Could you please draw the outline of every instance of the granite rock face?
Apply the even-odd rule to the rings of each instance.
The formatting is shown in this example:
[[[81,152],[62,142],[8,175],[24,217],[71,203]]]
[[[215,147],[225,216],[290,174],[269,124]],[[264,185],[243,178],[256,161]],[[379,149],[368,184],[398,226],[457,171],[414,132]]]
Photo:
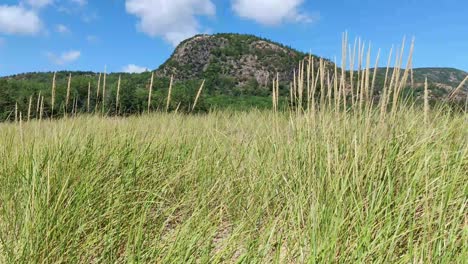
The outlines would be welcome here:
[[[309,57],[309,55],[285,46],[281,44],[269,41],[255,36],[235,34],[218,34],[216,35],[198,35],[183,42],[177,47],[171,57],[157,70],[157,75],[164,76],[174,75],[179,80],[187,80],[197,78],[209,78],[215,75],[226,76],[235,79],[236,85],[241,86],[250,81],[254,80],[261,86],[269,86],[278,73],[281,82],[287,83],[292,81],[294,71],[300,61]],[[312,56],[318,67],[319,57]],[[331,64],[328,60],[327,64]]]

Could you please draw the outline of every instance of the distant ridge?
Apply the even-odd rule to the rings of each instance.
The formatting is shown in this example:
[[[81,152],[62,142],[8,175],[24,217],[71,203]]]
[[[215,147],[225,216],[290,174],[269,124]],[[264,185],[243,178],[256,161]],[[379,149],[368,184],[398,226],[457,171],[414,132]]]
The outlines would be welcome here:
[[[308,59],[309,55],[282,44],[252,35],[234,34],[217,34],[213,35],[197,35],[180,43],[168,60],[157,69],[157,74],[161,76],[175,75],[179,79],[185,80],[197,78],[210,79],[215,79],[221,76],[223,78],[232,78],[237,86],[241,86],[250,81],[254,81],[258,83],[262,86],[268,86],[278,72],[281,81],[287,82],[293,80],[293,71],[301,60]],[[319,58],[315,55],[311,55],[317,66]],[[333,65],[330,61],[326,60],[329,66]]]
[[[157,78],[169,78],[172,74],[178,82],[207,79],[207,87],[220,93],[233,94],[239,93],[246,94],[252,93],[259,94],[253,90],[263,88],[262,94],[267,93],[272,81],[278,72],[281,82],[285,85],[292,81],[294,71],[301,60],[308,59],[309,55],[285,45],[252,35],[222,33],[211,35],[197,35],[182,42],[177,46],[171,56],[160,66],[155,70]],[[468,73],[459,69],[428,67],[424,68],[414,68],[414,88],[422,88],[427,76],[434,97],[442,97],[450,92],[459,85]],[[51,73],[26,73],[9,76],[4,78],[14,80],[27,80],[40,83],[50,82]],[[74,76],[93,77],[96,73],[84,71],[77,72],[63,72],[64,75],[70,73]],[[377,85],[383,85],[386,68],[378,68]],[[459,97],[463,97],[468,91],[468,82],[462,89]],[[312,55],[315,65],[318,66],[319,56]],[[335,66],[331,61],[324,59],[328,68]],[[132,76],[147,75],[148,73],[132,74]]]

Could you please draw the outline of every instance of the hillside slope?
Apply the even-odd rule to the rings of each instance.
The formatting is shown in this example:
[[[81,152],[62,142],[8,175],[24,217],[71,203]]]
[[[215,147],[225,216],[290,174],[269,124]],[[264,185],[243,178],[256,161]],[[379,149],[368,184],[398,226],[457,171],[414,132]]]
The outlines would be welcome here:
[[[177,79],[184,80],[197,78],[210,79],[228,78],[237,86],[242,86],[252,81],[257,83],[261,86],[269,86],[272,80],[278,72],[280,79],[286,82],[292,80],[294,68],[298,65],[299,61],[308,58],[308,54],[274,42],[251,35],[231,34],[217,34],[213,35],[198,35],[183,42],[177,47],[171,57],[162,65],[157,70],[158,75],[163,76],[175,75]],[[316,63],[318,66],[318,56],[312,56]],[[326,62],[329,66],[333,64],[327,60]]]
[[[156,76],[153,85],[153,96],[151,104],[157,109],[166,103],[170,76],[174,75],[173,99],[171,108],[177,108],[181,111],[189,111],[202,80],[206,80],[202,96],[197,106],[202,111],[215,108],[230,108],[243,109],[271,107],[271,82],[278,72],[280,79],[280,95],[285,105],[289,96],[289,84],[293,79],[293,73],[301,60],[308,59],[309,55],[281,44],[250,35],[230,34],[218,34],[214,35],[199,35],[182,42],[164,64],[155,70]],[[90,108],[95,110],[99,107],[108,112],[117,112],[117,107],[121,113],[140,113],[148,109],[148,88],[150,84],[151,72],[137,74],[113,73],[107,75],[106,83],[107,87],[105,96],[103,94],[101,81],[101,92],[97,93],[99,73],[80,71],[71,72],[63,71],[57,73],[55,108],[63,112],[69,73],[72,75],[70,99],[79,110],[87,109],[88,84],[91,90]],[[0,120],[11,117],[16,107],[23,112],[28,110],[29,101],[44,96],[44,105],[45,111],[52,108],[51,91],[53,72],[44,73],[26,73],[0,78]],[[463,71],[451,68],[414,68],[414,87],[410,87],[410,79],[403,93],[420,98],[423,94],[424,81],[427,76],[430,86],[430,98],[436,100],[445,99],[462,81],[468,73]],[[386,68],[379,68],[376,80],[376,91],[383,87]],[[468,82],[456,95],[456,101],[464,103],[468,93]],[[119,107],[116,102],[117,86],[119,76],[123,79],[121,83]],[[335,64],[325,59],[325,66],[331,70]],[[312,57],[317,68],[319,59],[316,55]],[[379,95],[378,91],[374,94]]]
[[[413,69],[413,81],[408,77],[408,87],[414,86],[412,90],[418,94],[422,95],[426,76],[428,81],[430,97],[434,99],[441,99],[445,97],[449,94],[461,84],[468,74],[467,72],[453,68],[440,68],[433,67],[429,68],[417,68]],[[386,70],[386,68],[379,68],[377,72],[377,89],[383,86]],[[465,100],[468,93],[468,81],[455,96],[456,101]],[[392,67],[389,71],[389,77],[393,72]]]
[[[249,85],[255,87],[269,87],[273,78],[278,72],[281,81],[286,84],[292,81],[294,71],[301,60],[308,59],[308,54],[278,43],[252,35],[234,34],[198,35],[181,42],[175,49],[172,55],[160,66],[155,70],[156,76],[169,78],[172,74],[177,81],[208,79],[208,86],[216,86],[217,90],[228,89]],[[414,68],[414,83],[416,87],[422,86],[426,77],[431,85],[449,91],[457,87],[468,74],[464,71],[452,68]],[[38,83],[50,82],[51,73],[25,73],[6,77],[6,79],[40,82]],[[66,74],[70,73],[74,76],[93,78],[97,73],[81,71],[75,72],[62,72]],[[378,81],[383,82],[385,74],[385,68],[378,68]],[[147,73],[132,74],[132,79],[139,79],[142,74],[146,79]],[[335,64],[325,59],[326,65],[330,68]],[[317,66],[319,57],[312,55]],[[468,92],[468,82],[463,89]],[[110,78],[121,73],[109,74]]]

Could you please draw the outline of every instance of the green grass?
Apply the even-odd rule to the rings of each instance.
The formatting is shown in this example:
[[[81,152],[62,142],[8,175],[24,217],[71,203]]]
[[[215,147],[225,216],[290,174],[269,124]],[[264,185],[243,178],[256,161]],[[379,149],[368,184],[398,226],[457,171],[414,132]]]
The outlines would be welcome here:
[[[467,114],[452,114],[443,108],[436,108],[429,113],[429,122],[424,122],[423,110],[406,107],[394,112],[395,116],[382,121],[377,110],[365,114],[324,111],[312,115],[274,114],[270,111],[232,112],[228,111],[196,116],[168,114],[155,114],[125,118],[105,118],[94,116],[83,116],[72,119],[0,125],[0,263],[247,263],[295,262],[318,263],[461,263],[468,258],[468,213],[468,141]]]

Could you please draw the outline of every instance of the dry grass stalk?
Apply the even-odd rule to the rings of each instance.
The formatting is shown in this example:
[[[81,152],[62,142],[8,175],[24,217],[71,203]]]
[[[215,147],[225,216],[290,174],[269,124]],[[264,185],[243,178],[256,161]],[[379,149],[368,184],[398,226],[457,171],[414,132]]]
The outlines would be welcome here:
[[[321,88],[320,103],[321,111],[325,104],[325,68],[323,59],[321,57],[320,62],[320,82]]]
[[[292,94],[293,96],[291,100],[291,102],[294,106],[294,104],[293,102],[297,103],[297,82],[296,69],[294,69],[293,72],[293,77]]]
[[[44,96],[42,96],[41,99],[40,107],[40,111],[39,120],[41,121],[43,117],[44,111]]]
[[[369,43],[367,55],[366,64],[365,80],[364,95],[363,99],[367,102],[369,101],[370,81],[370,75],[371,57],[371,43]]]
[[[340,104],[341,100],[341,96],[343,96],[343,107],[345,111],[346,109],[346,93],[345,89],[346,83],[346,69],[347,53],[348,33],[346,32],[343,34],[342,49],[341,74],[338,95],[338,104]],[[338,105],[338,107],[338,112],[340,109]]]
[[[24,138],[23,125],[22,118],[23,120],[22,116],[22,112],[20,112],[19,115],[19,123],[20,141],[23,146],[24,144]]]
[[[121,79],[121,75],[119,75],[117,87],[116,100],[116,112],[119,113],[120,113],[120,106],[119,108],[120,102],[120,95]]]
[[[359,97],[359,109],[362,110],[364,105],[364,102],[368,101],[369,82],[370,72],[370,63],[371,49],[371,45],[369,42],[368,48],[365,67],[361,75],[361,82]],[[364,58],[365,50],[363,45],[362,49],[361,56],[363,56],[362,61],[364,64]]]
[[[170,81],[168,92],[167,100],[166,105],[166,112],[168,112],[170,106],[171,98],[172,91],[173,81],[173,76],[172,74]]]
[[[101,79],[101,75],[103,74],[99,73],[98,81],[97,85],[96,100],[96,105],[98,104],[99,100],[100,93]]]
[[[426,76],[425,80],[424,93],[424,118],[426,123],[428,122],[429,106],[429,100],[428,85],[428,81]]]
[[[75,114],[75,103],[76,99],[77,98],[73,97],[72,102],[72,108],[71,113],[73,117]]]
[[[358,44],[357,49],[358,47],[357,58],[358,62],[357,71],[356,93],[356,104],[358,104],[360,100],[361,88],[361,80],[362,64],[363,54],[362,56],[364,43],[361,43],[361,39],[359,37],[358,42]]]
[[[320,78],[320,68],[315,75],[315,79],[314,84],[312,90],[312,96],[311,94],[312,102],[312,113],[315,113],[316,109],[316,102],[315,97],[318,85],[318,82]]]
[[[153,84],[154,78],[154,72],[152,72],[150,82],[148,95],[147,112],[149,113],[151,109],[152,95]]]
[[[465,110],[464,108],[465,113],[468,113],[468,92],[465,99]]]
[[[370,94],[370,98],[372,99],[374,94],[375,86],[376,79],[377,75],[379,61],[380,59],[381,49],[378,49],[377,57],[375,62],[373,75],[371,87]]]
[[[16,101],[15,106],[15,123],[19,122],[18,121],[18,104]]]
[[[199,88],[195,98],[194,103],[192,107],[192,111],[196,110],[195,109],[200,96],[201,96],[202,91],[205,83],[205,80],[203,80]]]
[[[387,85],[388,77],[391,61],[393,51],[393,47],[392,46],[389,53],[387,65],[385,77],[383,89],[381,99],[380,97],[381,111],[380,115],[381,117],[382,122],[385,117],[387,106]]]
[[[53,116],[54,112],[55,103],[56,91],[56,72],[54,72],[52,85],[51,100],[51,116]],[[39,96],[40,98],[40,95]]]
[[[103,80],[102,95],[102,109],[104,113],[105,110],[106,93],[106,82],[107,70],[107,66],[105,66],[105,68],[103,76]]]
[[[76,116],[78,112],[78,97],[76,97],[75,99],[74,97],[74,101],[73,112],[74,116]]]
[[[341,100],[339,91],[338,76],[338,70],[336,61],[336,57],[335,59],[335,62],[333,82],[334,94],[333,93],[334,99],[334,104],[335,112],[338,112],[340,108],[339,105],[340,100]]]
[[[399,84],[397,82],[397,90],[395,94],[394,100],[394,104],[395,110],[396,111],[397,104],[396,103],[400,96],[401,92],[406,85],[407,85],[409,77],[410,77],[410,71],[412,67],[413,54],[414,50],[414,44],[415,40],[413,37],[411,44],[405,71],[404,72]],[[401,68],[401,61],[403,60],[400,60],[400,70]],[[400,56],[402,55],[401,53]]]
[[[387,93],[385,105],[389,106],[391,97],[395,91],[394,86],[395,86],[394,84],[396,81],[397,77],[396,77],[399,72],[398,64],[399,56],[399,51],[397,50],[395,54],[395,62],[392,74],[389,85],[387,89]]]
[[[32,108],[32,96],[30,96],[29,101],[28,107],[27,118],[28,123],[30,120]]]
[[[293,91],[293,85],[291,82],[289,86],[290,90],[289,88],[290,94],[290,101],[292,107],[293,104],[293,98],[294,100]]]
[[[413,56],[415,39],[413,38],[411,44],[405,71],[399,86],[399,90],[401,93],[401,91],[408,83],[408,79],[410,79],[413,61]]]
[[[343,111],[347,112],[347,104],[348,104],[346,88],[346,84],[345,83],[342,87],[341,91],[338,93],[342,94],[339,96],[342,96],[342,101],[343,103],[342,108],[343,106]]]
[[[366,44],[367,43],[363,42],[361,48],[361,68],[361,72],[360,89],[361,93],[365,87],[366,72],[367,68],[365,62],[366,54],[365,52],[366,48]]]
[[[179,102],[175,110],[176,115],[177,114],[181,104],[181,102]]]
[[[303,101],[304,83],[304,60],[303,60],[299,63],[298,88],[299,106],[299,110],[302,111],[303,109]]]
[[[312,56],[310,51],[309,53],[308,62],[306,72],[306,82],[307,87],[306,91],[307,93],[306,97],[307,101],[307,110],[309,110],[310,106],[310,99],[311,92],[310,94],[311,86],[311,74],[312,60]]]
[[[317,86],[317,80],[315,72],[315,63],[314,59],[312,59],[311,66],[311,82],[310,97],[309,95],[310,101],[310,107],[313,113],[315,110],[315,93]]]
[[[459,92],[468,80],[468,76],[466,76],[466,77],[455,90],[454,89],[452,93],[450,93],[449,98],[449,99],[453,99],[455,95]]]
[[[276,79],[273,79],[272,84],[272,103],[274,112],[276,112],[277,111],[276,106],[276,97],[275,99],[276,95],[275,80]]]
[[[67,113],[68,111],[68,107],[70,98],[71,82],[71,77],[72,79],[71,72],[69,75],[67,87],[66,96],[65,109]]]
[[[349,59],[350,77],[350,85],[351,89],[350,90],[351,106],[353,106],[355,105],[354,92],[354,71],[356,54],[357,40],[358,39],[355,39],[352,53],[351,50],[351,45],[349,45],[350,61]]]
[[[392,112],[393,114],[396,110],[397,104],[400,92],[400,83],[403,76],[401,76],[401,70],[403,58],[403,56],[405,48],[406,38],[403,38],[401,49],[395,70],[396,73],[394,82],[393,97]]]
[[[332,86],[332,82],[330,76],[330,71],[327,71],[327,99],[326,97],[328,104],[328,109],[331,110],[332,106],[332,91],[333,87]]]
[[[279,73],[277,73],[276,80],[276,88],[275,92],[276,96],[276,106],[278,109],[279,103]]]
[[[89,81],[88,86],[87,101],[87,112],[90,112],[90,108],[91,92],[91,85]]]
[[[40,109],[41,96],[41,92],[40,91],[37,98],[36,109],[36,118],[38,118],[38,116]]]

